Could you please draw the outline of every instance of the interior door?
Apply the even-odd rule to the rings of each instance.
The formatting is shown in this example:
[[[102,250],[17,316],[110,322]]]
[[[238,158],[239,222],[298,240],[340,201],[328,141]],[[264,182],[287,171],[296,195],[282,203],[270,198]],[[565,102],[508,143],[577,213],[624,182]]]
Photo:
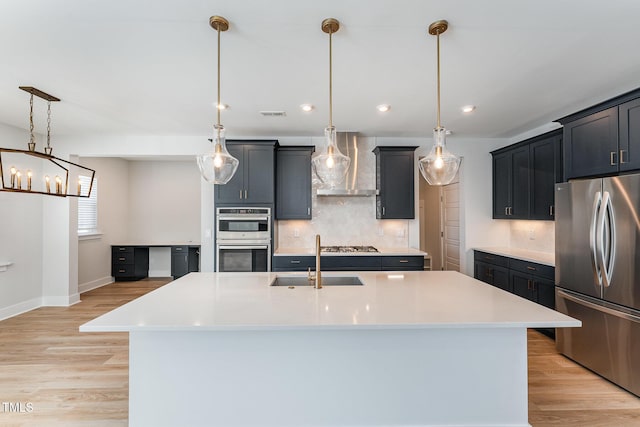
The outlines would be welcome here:
[[[556,185],[555,201],[556,205],[555,227],[556,231],[556,285],[568,289],[584,294],[600,298],[602,295],[602,291],[595,268],[595,258],[594,243],[592,238],[595,234],[595,206],[601,197],[602,191],[602,178],[592,180],[581,180]]]
[[[460,212],[459,183],[456,182],[442,187],[442,240],[443,250],[444,270],[460,271]]]

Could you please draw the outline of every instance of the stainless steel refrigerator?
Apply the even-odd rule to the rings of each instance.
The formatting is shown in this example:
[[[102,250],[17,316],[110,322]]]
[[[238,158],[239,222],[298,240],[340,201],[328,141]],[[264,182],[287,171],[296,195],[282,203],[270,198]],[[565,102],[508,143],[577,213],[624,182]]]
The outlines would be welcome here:
[[[585,180],[578,180],[556,185],[555,199],[556,211],[556,310],[582,321],[582,328],[562,328],[556,330],[556,344],[559,351],[577,362],[635,394],[640,396],[640,175],[623,176]]]

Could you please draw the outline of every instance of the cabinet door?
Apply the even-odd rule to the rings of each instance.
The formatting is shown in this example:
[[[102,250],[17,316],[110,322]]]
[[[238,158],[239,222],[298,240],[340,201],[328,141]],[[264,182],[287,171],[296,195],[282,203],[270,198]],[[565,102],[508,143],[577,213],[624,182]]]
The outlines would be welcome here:
[[[511,152],[505,152],[493,156],[493,219],[508,219],[508,209],[511,204],[510,193],[511,195],[511,171],[512,167]]]
[[[175,280],[176,279],[185,275],[189,272],[188,256],[188,252],[179,252],[175,253],[172,253],[171,268],[171,273]]]
[[[244,169],[245,191],[243,204],[261,203],[274,203],[274,187],[275,183],[274,168],[274,146],[245,145],[244,149],[245,153],[244,157],[245,165]]]
[[[276,156],[276,210],[275,215],[277,220],[292,219],[312,219],[311,205],[312,197],[311,164],[311,156],[313,151],[313,147],[303,147],[296,149],[287,147],[278,149]]]
[[[534,278],[534,285],[536,296],[536,302],[548,308],[555,309],[555,283],[552,281],[538,278]]]
[[[243,145],[227,145],[227,149],[231,155],[239,160],[239,164],[235,174],[227,184],[215,186],[215,199],[216,203],[230,203],[237,204],[242,201],[244,186],[244,170],[246,165],[243,156]]]
[[[536,298],[534,282],[531,275],[525,274],[516,271],[510,270],[509,276],[513,293],[517,295],[532,301],[536,301]]]
[[[620,171],[626,171],[640,169],[640,98],[623,104],[619,106],[620,142],[619,153],[620,167]]]
[[[574,121],[564,125],[563,148],[564,171],[566,179],[613,173],[618,171],[618,107],[616,106]]]
[[[391,150],[389,151],[381,149],[377,154],[379,157],[379,169],[377,172],[379,175],[379,190],[377,216],[378,219],[415,219],[414,192],[414,158],[413,149],[409,150]]]
[[[476,261],[474,263],[474,278],[489,284],[492,284],[492,278],[490,272],[490,266],[484,262]]]
[[[498,266],[492,266],[492,271],[493,285],[508,292],[512,292],[512,287],[509,278],[509,271],[507,268]]]
[[[509,219],[527,219],[529,215],[529,178],[530,174],[529,159],[529,146],[524,146],[512,151],[511,190],[511,208],[509,212]]]
[[[530,151],[531,178],[530,183],[530,219],[543,220],[554,220],[554,194],[556,178],[556,165],[560,162],[559,153],[561,138],[559,135],[530,144]]]

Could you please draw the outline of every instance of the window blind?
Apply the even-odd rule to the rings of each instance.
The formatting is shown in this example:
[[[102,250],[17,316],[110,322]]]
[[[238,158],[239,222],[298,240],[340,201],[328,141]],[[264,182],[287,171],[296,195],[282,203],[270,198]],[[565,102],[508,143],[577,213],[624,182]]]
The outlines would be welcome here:
[[[96,177],[93,182],[93,186],[91,190],[91,194],[89,198],[78,198],[78,234],[90,234],[98,231],[97,199],[98,197],[98,181]],[[91,178],[86,176],[79,176],[80,182],[83,188],[88,188],[91,182]]]

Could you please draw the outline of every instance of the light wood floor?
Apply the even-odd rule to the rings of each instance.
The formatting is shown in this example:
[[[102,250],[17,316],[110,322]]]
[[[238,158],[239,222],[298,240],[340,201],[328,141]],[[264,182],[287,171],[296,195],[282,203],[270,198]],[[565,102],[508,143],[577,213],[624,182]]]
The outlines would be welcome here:
[[[78,325],[165,284],[167,280],[148,280],[134,282],[119,282],[82,294],[82,303],[66,308],[42,308],[0,322],[0,426],[126,426],[128,413],[128,338],[126,333],[78,333]],[[529,331],[529,422],[535,427],[549,426],[610,427],[640,426],[640,399],[630,394],[556,353],[553,341],[536,331]],[[2,402],[33,403],[33,411],[28,413],[10,413],[3,409]]]

